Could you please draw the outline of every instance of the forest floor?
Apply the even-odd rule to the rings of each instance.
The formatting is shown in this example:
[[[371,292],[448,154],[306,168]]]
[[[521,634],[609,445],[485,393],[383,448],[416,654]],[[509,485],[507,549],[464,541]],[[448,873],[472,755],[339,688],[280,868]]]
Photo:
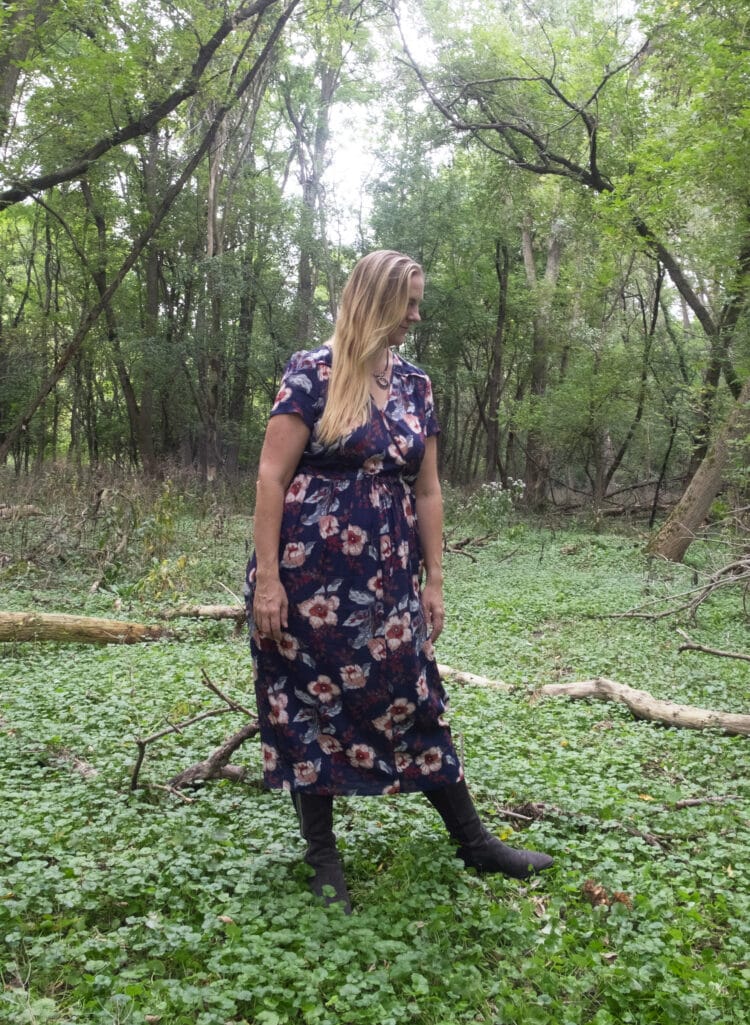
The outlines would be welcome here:
[[[724,711],[750,712],[750,663],[679,650],[681,626],[700,644],[748,652],[747,612],[739,589],[725,588],[701,605],[695,618],[609,618],[657,599],[658,609],[699,582],[722,557],[724,538],[694,544],[683,566],[646,560],[643,534],[633,528],[603,533],[580,525],[534,526],[511,514],[482,542],[446,554],[447,628],[437,647],[439,662],[512,685],[506,690],[449,683],[451,723],[472,791],[487,823],[505,840],[554,854],[555,868],[527,883],[464,871],[432,808],[420,797],[339,800],[336,823],[354,906],[352,917],[319,906],[308,893],[298,832],[288,797],[261,790],[258,741],[246,743],[234,760],[249,769],[245,783],[213,782],[183,798],[159,787],[244,723],[241,713],[203,721],[150,747],[136,792],[129,790],[137,738],[218,704],[201,682],[204,673],[237,702],[253,706],[249,649],[230,622],[177,620],[178,637],[147,645],[109,646],[9,643],[0,650],[0,1017],[2,1025],[125,1023],[175,1025],[516,1025],[740,1023],[750,1014],[750,753],[747,738],[638,722],[623,705],[532,697],[541,685],[602,675],[662,697]],[[250,516],[225,513],[216,501],[186,503],[167,487],[153,504],[140,506],[132,495],[105,493],[92,505],[0,523],[0,608],[114,617],[148,623],[182,602],[227,604],[240,589],[251,529]],[[465,514],[448,532],[454,540],[479,534]]]

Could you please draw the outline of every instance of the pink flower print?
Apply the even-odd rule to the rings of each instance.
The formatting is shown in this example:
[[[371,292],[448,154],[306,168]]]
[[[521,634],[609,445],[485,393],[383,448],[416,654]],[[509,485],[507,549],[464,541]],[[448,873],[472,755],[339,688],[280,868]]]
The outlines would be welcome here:
[[[317,376],[319,381],[323,382],[327,381],[330,377],[331,367],[324,363],[320,363],[317,367]]]
[[[331,703],[340,693],[340,688],[327,676],[323,675],[319,675],[316,680],[309,683],[307,688],[310,693],[316,697],[323,703]]]
[[[274,405],[278,404],[287,400],[291,397],[292,393],[290,388],[284,384],[279,390],[276,396],[275,400]]]
[[[397,794],[401,792],[400,784],[396,782],[385,786],[382,791],[382,795],[392,795]]]
[[[407,541],[403,541],[398,544],[397,554],[400,560],[403,569],[407,569],[409,554],[409,544]]]
[[[423,671],[420,675],[417,681],[416,688],[418,699],[421,701],[425,700],[429,697],[429,692],[425,673]]]
[[[418,434],[422,433],[422,425],[419,417],[411,413],[404,414],[402,419],[413,433]]]
[[[382,571],[379,570],[376,574],[368,580],[367,586],[370,591],[373,591],[377,599],[382,599],[383,595],[383,578]]]
[[[263,743],[262,745],[262,754],[264,769],[269,772],[276,769],[278,762],[278,753],[276,749],[270,745]]]
[[[416,519],[414,512],[414,506],[411,494],[407,494],[403,496],[402,505],[403,510],[406,521],[409,526],[414,526]]]
[[[389,740],[392,739],[393,733],[393,720],[389,713],[371,721],[374,728],[385,735]]]
[[[388,453],[397,465],[405,465],[405,460],[402,453],[410,447],[406,439],[399,435],[394,437],[394,443],[390,444],[388,449]]]
[[[339,524],[337,518],[332,515],[328,514],[320,517],[318,525],[320,534],[322,538],[328,538],[338,534],[339,532]]]
[[[286,708],[288,701],[287,695],[283,693],[277,694],[269,694],[268,698],[271,709],[269,716],[269,721],[273,724],[284,724],[288,723],[288,715]]]
[[[313,629],[318,629],[326,625],[336,625],[338,618],[335,611],[339,605],[339,598],[334,595],[327,597],[323,595],[316,595],[299,604],[298,608],[302,616],[309,619]]]
[[[335,737],[322,733],[317,736],[317,741],[323,753],[330,756],[342,750],[341,744]]]
[[[434,661],[435,657],[434,646],[431,640],[429,638],[424,641],[422,648],[422,651],[425,657],[430,661]]]
[[[406,720],[414,713],[416,706],[405,698],[397,698],[391,705],[388,710],[388,714],[390,715],[394,722],[398,723]]]
[[[387,645],[390,650],[394,650],[410,641],[412,635],[410,627],[411,620],[408,612],[404,612],[401,616],[393,615],[387,621],[385,627],[385,637]]]
[[[432,747],[416,757],[416,762],[423,774],[428,775],[439,770],[442,765],[442,751],[437,747]]]
[[[396,768],[399,773],[405,772],[411,765],[413,760],[411,755],[405,752],[396,752],[395,757],[395,762]]]
[[[299,650],[299,643],[290,633],[282,633],[281,638],[277,643],[277,647],[280,654],[289,660],[294,660]]]
[[[301,785],[309,785],[317,781],[319,774],[315,764],[312,761],[296,762],[293,767],[296,782]]]
[[[366,642],[371,655],[376,661],[381,661],[386,657],[387,651],[386,642],[383,637],[373,637]]]
[[[363,462],[362,467],[365,473],[372,474],[378,474],[382,468],[383,462],[383,455],[374,455],[371,456]]]
[[[345,690],[359,689],[365,686],[367,682],[367,677],[362,667],[358,665],[348,665],[341,668],[340,672],[343,684]]]
[[[360,768],[370,769],[374,766],[375,750],[368,745],[360,743],[352,745],[346,752],[348,758],[351,764],[356,768]]]
[[[380,538],[380,553],[382,561],[390,558],[392,554],[392,542],[389,534],[383,534]]]
[[[287,491],[285,498],[285,503],[300,503],[304,501],[310,480],[309,475],[303,474],[298,474],[291,483]]]
[[[362,528],[351,525],[343,529],[341,533],[342,543],[342,550],[345,555],[354,556],[360,555],[367,541],[367,534]]]
[[[300,542],[291,542],[286,545],[282,555],[281,564],[284,568],[293,568],[301,566],[305,562],[306,556],[305,545]]]

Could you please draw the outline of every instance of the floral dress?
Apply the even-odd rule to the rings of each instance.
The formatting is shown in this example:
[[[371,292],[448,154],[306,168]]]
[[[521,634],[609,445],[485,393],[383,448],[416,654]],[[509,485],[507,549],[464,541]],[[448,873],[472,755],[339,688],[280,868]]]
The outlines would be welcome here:
[[[412,487],[424,456],[425,438],[438,432],[429,377],[394,353],[390,395],[383,411],[372,404],[370,422],[326,447],[316,440],[316,426],[324,408],[332,351],[325,345],[315,351],[297,353],[289,360],[271,415],[298,414],[312,432],[285,498],[279,549],[280,577],[289,599],[289,622],[280,642],[258,635],[251,618],[256,568],[254,555],[247,568],[246,593],[266,786],[318,794],[361,795],[429,790],[462,779],[461,766],[442,716],[447,702],[427,633],[419,586],[421,557]]]

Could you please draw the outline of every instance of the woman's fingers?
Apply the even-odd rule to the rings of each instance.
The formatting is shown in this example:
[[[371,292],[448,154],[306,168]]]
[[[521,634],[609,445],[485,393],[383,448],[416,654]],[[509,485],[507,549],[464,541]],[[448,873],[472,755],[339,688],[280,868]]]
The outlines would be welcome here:
[[[257,630],[261,635],[270,637],[277,642],[281,640],[283,631],[288,627],[288,601],[286,593],[282,585],[278,583],[275,587],[256,591],[253,607],[253,615]]]

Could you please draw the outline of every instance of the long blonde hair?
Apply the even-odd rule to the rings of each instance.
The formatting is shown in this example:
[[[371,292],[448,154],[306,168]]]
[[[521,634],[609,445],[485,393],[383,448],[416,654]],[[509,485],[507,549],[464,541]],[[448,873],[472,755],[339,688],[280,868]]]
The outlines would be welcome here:
[[[391,250],[377,250],[362,258],[354,267],[343,290],[332,337],[328,341],[333,353],[332,366],[325,409],[318,428],[318,440],[324,444],[331,444],[350,430],[367,422],[370,415],[370,370],[372,357],[387,349],[389,337],[403,320],[408,306],[411,275],[423,273],[421,266],[407,255]]]

